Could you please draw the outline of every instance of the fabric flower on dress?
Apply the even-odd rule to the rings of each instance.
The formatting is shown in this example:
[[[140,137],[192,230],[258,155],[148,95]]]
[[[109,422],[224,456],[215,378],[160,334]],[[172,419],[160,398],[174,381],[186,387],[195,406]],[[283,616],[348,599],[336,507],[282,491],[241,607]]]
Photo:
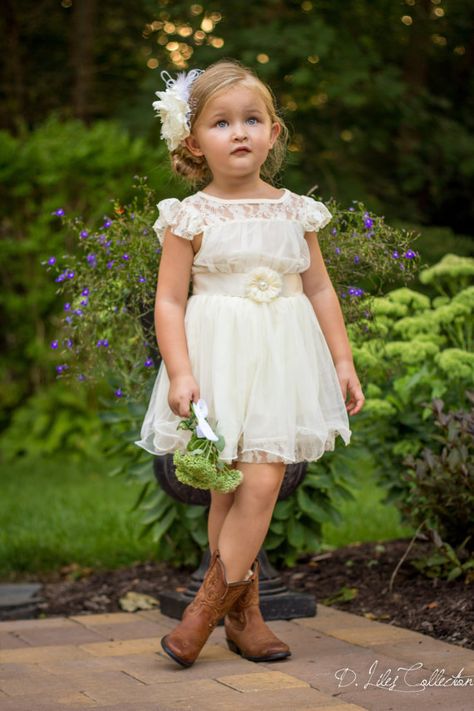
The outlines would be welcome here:
[[[246,296],[257,302],[269,302],[276,298],[281,293],[283,281],[281,275],[276,271],[267,267],[258,267],[249,272],[245,292]]]
[[[189,103],[189,98],[191,83],[205,70],[193,69],[187,73],[183,72],[178,73],[175,80],[165,71],[161,72],[161,76],[167,87],[165,91],[154,92],[160,98],[151,105],[157,112],[161,120],[161,137],[165,140],[170,151],[176,149],[182,140],[190,135],[190,119],[191,109]]]

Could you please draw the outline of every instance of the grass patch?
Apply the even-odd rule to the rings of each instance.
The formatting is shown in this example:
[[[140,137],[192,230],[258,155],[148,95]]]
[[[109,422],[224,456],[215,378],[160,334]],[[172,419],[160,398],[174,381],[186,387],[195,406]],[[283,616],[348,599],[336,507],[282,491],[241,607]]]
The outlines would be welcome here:
[[[33,574],[40,571],[50,571],[74,563],[80,566],[111,569],[156,558],[155,546],[149,537],[139,540],[141,512],[130,511],[141,485],[108,476],[98,463],[66,461],[56,456],[48,459],[19,460],[8,467],[3,466],[1,476],[0,521],[0,578],[7,580],[15,574]],[[324,543],[338,547],[357,541],[387,540],[410,535],[412,529],[400,526],[398,510],[380,503],[383,493],[374,483],[373,466],[369,460],[361,468],[360,488],[354,489],[355,503],[341,501],[338,507],[345,522],[338,527],[328,523],[323,525]]]

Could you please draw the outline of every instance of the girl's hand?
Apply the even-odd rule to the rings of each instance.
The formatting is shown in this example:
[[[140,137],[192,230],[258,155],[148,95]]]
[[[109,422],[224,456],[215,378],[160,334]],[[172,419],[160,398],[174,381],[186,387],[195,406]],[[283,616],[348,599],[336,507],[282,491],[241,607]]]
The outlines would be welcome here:
[[[170,382],[170,386],[168,396],[168,403],[172,412],[176,415],[183,417],[188,417],[191,415],[190,406],[190,401],[197,402],[200,397],[200,392],[198,384],[192,375],[184,375],[173,378]]]
[[[348,392],[350,393],[350,400],[345,404],[349,415],[353,415],[359,412],[362,408],[365,401],[365,398],[362,392],[361,385],[353,364],[347,362],[343,362],[336,365],[336,370],[339,380],[344,400],[345,402]]]

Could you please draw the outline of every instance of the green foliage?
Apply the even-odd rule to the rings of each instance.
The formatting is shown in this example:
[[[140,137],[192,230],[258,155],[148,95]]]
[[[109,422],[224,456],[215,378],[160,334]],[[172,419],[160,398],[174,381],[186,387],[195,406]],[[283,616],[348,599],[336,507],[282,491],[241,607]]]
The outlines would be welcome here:
[[[350,325],[349,330],[354,342],[353,348],[354,358],[361,382],[368,381],[365,406],[354,423],[355,436],[363,441],[376,458],[379,468],[379,478],[387,490],[387,501],[401,501],[407,496],[407,487],[401,476],[403,458],[411,453],[415,457],[436,435],[431,409],[425,404],[435,398],[443,397],[448,407],[461,408],[465,407],[465,392],[474,380],[474,315],[474,288],[459,280],[464,276],[468,279],[474,260],[469,258],[457,259],[449,258],[440,267],[421,272],[420,279],[431,283],[442,295],[433,299],[408,288],[396,289],[382,298],[376,298],[371,305],[371,312],[365,323],[364,342]],[[452,296],[446,294],[453,291],[456,278],[463,289]],[[446,267],[446,263],[451,264],[452,270]]]
[[[337,526],[342,520],[338,507],[339,500],[355,500],[351,490],[357,480],[357,467],[364,454],[362,449],[351,443],[351,453],[346,453],[344,448],[338,447],[332,452],[326,452],[320,460],[309,463],[306,476],[294,492],[287,499],[277,502],[264,546],[273,562],[278,565],[293,566],[301,555],[321,550],[323,523],[330,522]]]
[[[0,314],[3,325],[0,347],[0,427],[7,420],[9,411],[33,392],[52,380],[51,373],[52,355],[49,343],[54,336],[47,325],[59,308],[54,281],[50,279],[41,262],[53,256],[61,261],[63,253],[76,254],[79,248],[74,236],[62,229],[56,212],[60,207],[68,214],[78,213],[90,232],[94,232],[93,224],[101,225],[117,204],[124,204],[134,195],[131,176],[145,169],[156,194],[166,196],[165,189],[179,194],[183,189],[169,178],[168,157],[163,146],[152,148],[141,138],[133,138],[114,121],[99,121],[87,128],[80,120],[60,121],[56,116],[52,116],[34,130],[15,137],[0,130],[0,180],[3,198],[0,209],[2,236],[0,244],[0,274],[3,286],[0,296]]]
[[[470,410],[458,410],[445,413],[443,400],[437,398],[432,401],[431,407],[437,432],[431,437],[430,446],[424,448],[416,458],[412,455],[406,456],[402,463],[406,470],[403,477],[408,487],[407,497],[399,505],[405,516],[415,526],[422,524],[436,536],[455,548],[464,545],[474,555],[474,392],[466,391],[466,397],[473,405]]]
[[[65,451],[72,462],[87,459],[93,462],[101,461],[103,456],[103,448],[112,444],[114,435],[103,426],[96,412],[98,392],[79,387],[71,388],[60,381],[37,392],[23,405],[16,409],[9,425],[2,433],[0,439],[0,449],[4,465],[19,457],[34,460],[39,457],[48,456]]]

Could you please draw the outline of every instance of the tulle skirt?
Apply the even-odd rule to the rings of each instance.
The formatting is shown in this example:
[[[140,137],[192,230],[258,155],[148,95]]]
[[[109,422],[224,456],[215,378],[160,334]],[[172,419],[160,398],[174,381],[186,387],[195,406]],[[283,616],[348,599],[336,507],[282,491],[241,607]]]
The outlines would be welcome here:
[[[223,461],[292,463],[317,460],[328,450],[334,450],[336,435],[340,435],[347,447],[351,436],[347,412],[330,351],[311,303],[304,293],[277,298],[268,303],[258,303],[252,299],[217,293],[198,293],[188,299],[185,315],[185,329],[192,371],[209,410],[208,421],[225,439],[225,447],[221,454]],[[158,371],[137,445],[158,456],[185,448],[192,432],[176,429],[181,417],[174,414],[168,404],[169,377],[163,360]]]

